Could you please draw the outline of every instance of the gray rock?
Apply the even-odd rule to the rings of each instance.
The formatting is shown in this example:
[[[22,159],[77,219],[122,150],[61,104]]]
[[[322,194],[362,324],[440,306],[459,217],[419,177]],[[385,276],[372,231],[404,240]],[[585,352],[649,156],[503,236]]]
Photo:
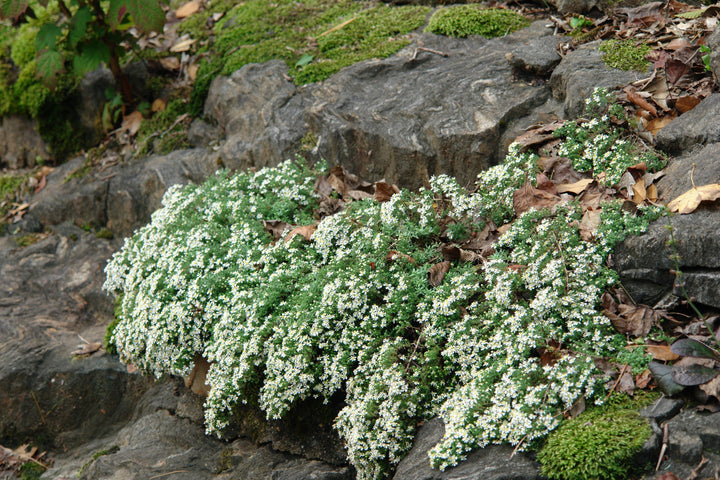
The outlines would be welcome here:
[[[93,176],[78,178],[69,178],[82,167],[86,158],[82,157],[77,157],[57,167],[47,177],[47,187],[31,198],[30,212],[41,223],[46,226],[55,225],[65,222],[75,223],[79,226],[87,225],[104,226],[107,221],[106,207],[107,197],[107,181],[99,180]]]
[[[100,351],[85,359],[73,360],[71,353],[83,342],[80,337],[90,342],[102,341],[106,325],[112,314],[112,303],[100,289],[104,278],[103,267],[112,250],[111,244],[74,227],[61,226],[57,233],[23,249],[12,248],[13,243],[3,243],[0,255],[0,328],[2,334],[0,349],[0,442],[4,445],[16,445],[34,438],[45,438],[48,445],[63,448],[77,447],[88,438],[103,434],[131,416],[135,402],[152,381],[139,375],[130,375],[116,359]]]
[[[548,0],[549,3],[557,9],[561,14],[581,14],[590,12],[594,8],[598,9],[602,6],[603,2],[599,0]]]
[[[657,147],[671,154],[683,153],[699,145],[720,142],[720,93],[713,93],[707,97],[694,108],[688,112],[676,118],[665,127],[659,131],[656,139]]]
[[[162,198],[167,188],[176,184],[199,183],[216,171],[218,167],[215,156],[204,149],[192,149],[173,152],[164,156],[155,156],[123,164],[116,169],[116,175],[108,179],[106,211],[107,227],[116,234],[127,237],[137,228],[149,222],[151,213],[160,207]]]
[[[597,41],[582,45],[565,56],[554,70],[550,78],[550,85],[554,97],[564,102],[566,114],[572,119],[578,116],[584,111],[584,100],[591,95],[595,88],[603,87],[610,90],[646,76],[637,72],[628,72],[608,67],[602,60],[602,53],[597,48],[601,43]]]
[[[561,38],[553,35],[546,35],[529,41],[526,46],[517,47],[510,52],[507,58],[512,67],[520,73],[542,76],[546,76],[550,74],[552,70],[561,60],[561,58],[557,51]]]
[[[701,438],[697,435],[689,433],[683,430],[671,432],[669,439],[668,446],[668,455],[677,461],[688,464],[695,464],[699,462],[702,456],[703,448],[703,444]]]
[[[712,71],[716,78],[720,78],[720,29],[715,28],[712,34],[706,39],[705,44],[710,50],[710,67]]]
[[[0,166],[12,169],[31,168],[35,166],[38,159],[48,160],[50,155],[44,142],[38,133],[36,122],[25,117],[14,115],[0,118]]]
[[[481,449],[477,449],[469,454],[467,460],[457,466],[441,471],[431,468],[427,452],[438,443],[444,434],[444,426],[441,419],[436,418],[427,422],[418,430],[411,450],[399,464],[395,474],[392,480],[443,480],[447,479],[472,480],[540,480],[539,465],[522,452],[516,452],[512,459],[513,447],[500,445],[491,445]]]
[[[656,422],[661,423],[673,417],[679,413],[685,402],[681,399],[675,399],[663,396],[654,403],[654,404],[644,408],[640,411],[640,415],[649,418],[654,419]]]
[[[654,221],[645,234],[627,239],[616,247],[614,254],[615,268],[620,274],[621,280],[636,301],[652,305],[673,290],[674,276],[669,271],[677,267],[669,257],[676,252],[680,257],[679,262],[687,293],[699,303],[719,307],[718,285],[720,285],[720,237],[716,234],[720,220],[720,209],[710,205],[701,207],[690,215],[674,215],[671,219],[663,218]],[[672,160],[666,170],[666,175],[658,183],[658,194],[666,201],[671,200],[692,188],[690,174],[695,166],[693,177],[696,185],[720,182],[720,144],[713,144],[699,149],[692,153]],[[670,220],[678,247],[676,251],[667,245],[670,237],[667,227]],[[682,299],[682,293],[679,289],[673,292]]]
[[[79,225],[106,226],[118,236],[126,236],[149,221],[151,213],[160,206],[162,197],[169,186],[176,184],[186,184],[190,182],[201,182],[218,169],[217,155],[204,149],[193,149],[174,152],[164,156],[156,156],[120,164],[99,172],[92,172],[82,177],[67,180],[72,173],[82,167],[84,159],[79,157],[61,166],[48,176],[48,186],[32,199],[30,212],[38,221],[47,226],[69,221]]]
[[[300,141],[307,131],[304,120],[304,100],[287,74],[287,67],[284,62],[278,60],[260,64],[247,64],[229,77],[217,77],[212,81],[205,107],[205,116],[216,122],[227,137],[227,141],[220,150],[220,158],[224,166],[235,169],[270,166],[292,157]]]
[[[720,308],[720,299],[717,286],[720,285],[720,238],[717,234],[717,227],[720,223],[720,210],[702,208],[690,215],[677,215],[670,218],[661,218],[652,223],[645,234],[628,238],[616,247],[614,254],[615,268],[619,273],[622,282],[636,302],[653,305],[672,290],[675,277],[669,272],[676,267],[670,256],[676,253],[680,255],[680,266],[688,295],[699,303]],[[667,229],[668,221],[672,225],[677,246],[675,250],[666,244],[671,239]],[[682,292],[675,292],[677,296],[682,296]]]
[[[504,156],[506,152],[497,145],[508,123],[527,114],[547,100],[550,91],[544,86],[533,86],[513,79],[513,71],[504,56],[537,36],[536,30],[524,29],[502,38],[489,40],[478,36],[462,40],[426,34],[420,35],[413,44],[387,59],[362,62],[346,68],[311,90],[313,100],[307,118],[310,129],[319,139],[319,154],[332,163],[338,163],[365,178],[376,180],[382,178],[405,187],[414,188],[426,184],[430,176],[443,173],[455,176],[461,184],[472,184],[478,173]],[[420,46],[444,53],[446,57],[416,47]]]
[[[194,147],[207,147],[212,142],[218,139],[220,132],[218,128],[200,119],[195,119],[191,124],[187,134],[190,145]]]

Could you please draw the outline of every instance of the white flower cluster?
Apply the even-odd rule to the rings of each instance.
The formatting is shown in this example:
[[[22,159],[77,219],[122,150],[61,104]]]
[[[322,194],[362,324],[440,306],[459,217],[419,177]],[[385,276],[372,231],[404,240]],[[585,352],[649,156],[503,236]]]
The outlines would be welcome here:
[[[434,177],[431,190],[415,193],[403,191],[382,204],[369,200],[350,203],[345,210],[320,222],[309,242],[297,235],[290,241],[273,242],[262,221],[281,220],[293,225],[311,223],[316,199],[313,192],[314,174],[300,163],[286,162],[277,168],[233,175],[221,174],[203,185],[170,188],[150,224],[137,232],[107,266],[106,289],[121,298],[121,315],[113,339],[122,358],[158,375],[186,373],[198,354],[212,362],[206,379],[211,390],[205,404],[207,432],[216,434],[231,422],[234,405],[257,400],[270,419],[285,416],[298,401],[312,397],[326,400],[344,390],[347,403],[335,422],[361,480],[383,479],[411,445],[417,420],[441,413],[446,423],[446,435],[432,453],[433,462],[441,468],[458,462],[471,448],[491,442],[523,442],[541,436],[558,424],[558,414],[582,395],[592,397],[602,385],[594,378],[591,356],[609,353],[610,323],[597,311],[600,295],[613,280],[604,264],[612,238],[611,224],[605,235],[607,242],[596,245],[581,241],[576,229],[581,214],[572,207],[561,207],[553,214],[530,211],[513,224],[497,244],[495,256],[481,265],[455,261],[438,287],[429,286],[428,271],[442,259],[442,237],[449,222],[463,227],[457,234],[482,230],[488,217],[499,224],[512,216],[512,192],[535,174],[536,158],[512,146],[507,162],[480,174],[477,193],[468,194],[450,177]],[[543,361],[538,351],[561,345],[553,361]]]

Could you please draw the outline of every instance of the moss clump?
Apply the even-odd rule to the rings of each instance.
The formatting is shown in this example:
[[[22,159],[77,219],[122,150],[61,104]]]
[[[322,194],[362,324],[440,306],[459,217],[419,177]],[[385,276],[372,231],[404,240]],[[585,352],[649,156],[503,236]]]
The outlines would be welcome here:
[[[91,465],[94,461],[103,456],[110,455],[116,453],[120,450],[119,446],[115,445],[107,449],[103,449],[96,452],[92,455],[91,459],[82,466],[78,472],[77,476],[80,477],[85,469]]]
[[[612,68],[618,69],[626,71],[633,70],[644,72],[649,67],[649,63],[645,57],[651,50],[650,46],[644,43],[638,45],[633,39],[619,40],[612,39],[604,42],[599,46],[599,50],[603,53],[602,59],[605,64]]]
[[[250,0],[229,11],[215,27],[216,41],[206,48],[210,60],[200,65],[191,104],[191,115],[199,115],[211,81],[217,75],[228,75],[248,63],[259,63],[282,58],[288,65],[290,75],[298,85],[321,81],[347,65],[370,58],[382,58],[391,55],[408,43],[404,35],[422,26],[429,11],[429,7],[415,6],[393,7],[346,0],[312,0],[303,2]]]
[[[104,227],[100,229],[95,233],[96,238],[110,240],[114,238],[114,235],[112,231],[106,227]]]
[[[32,462],[26,462],[20,467],[19,472],[21,480],[38,480],[46,470],[46,468],[39,464]]]
[[[624,395],[613,395],[604,406],[592,408],[575,418],[564,422],[560,427],[549,435],[537,458],[542,465],[541,472],[551,480],[617,480],[626,479],[634,466],[633,458],[653,432],[647,420],[638,414],[638,409],[653,402],[658,396],[651,393],[639,392],[634,400]]]
[[[502,36],[528,26],[531,22],[521,15],[509,10],[496,8],[485,9],[475,5],[461,5],[438,9],[431,18],[425,31],[436,34],[462,38],[472,35],[481,35],[487,38]]]
[[[188,112],[188,103],[183,99],[174,99],[169,102],[164,110],[156,113],[150,118],[143,121],[138,131],[137,142],[139,146],[135,156],[143,156],[153,152],[160,154],[166,154],[174,150],[185,148],[189,148],[189,143],[187,139],[187,129],[185,124],[177,119],[181,116]]]

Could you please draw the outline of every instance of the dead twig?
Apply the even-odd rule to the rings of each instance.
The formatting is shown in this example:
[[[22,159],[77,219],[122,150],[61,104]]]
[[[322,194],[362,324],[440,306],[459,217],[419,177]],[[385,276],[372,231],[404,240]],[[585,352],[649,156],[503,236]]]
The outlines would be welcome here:
[[[663,424],[663,440],[661,449],[656,466],[655,471],[657,472],[659,469],[668,446],[668,441],[669,433],[667,424]]]
[[[415,61],[419,52],[420,51],[424,51],[438,55],[444,57],[449,57],[449,54],[436,50],[424,47],[417,47],[414,52],[413,56],[411,57],[410,61]]]

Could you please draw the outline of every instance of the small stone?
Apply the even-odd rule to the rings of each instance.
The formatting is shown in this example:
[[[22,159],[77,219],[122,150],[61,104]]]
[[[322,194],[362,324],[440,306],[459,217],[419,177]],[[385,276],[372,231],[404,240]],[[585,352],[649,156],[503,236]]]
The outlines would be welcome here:
[[[649,418],[653,419],[659,423],[661,423],[673,417],[679,413],[685,401],[681,399],[674,399],[666,397],[662,397],[652,405],[644,408],[640,411],[640,415]]]
[[[668,446],[668,453],[671,459],[684,463],[691,464],[695,464],[699,462],[702,457],[703,447],[703,443],[700,436],[688,433],[682,430],[670,431]]]

